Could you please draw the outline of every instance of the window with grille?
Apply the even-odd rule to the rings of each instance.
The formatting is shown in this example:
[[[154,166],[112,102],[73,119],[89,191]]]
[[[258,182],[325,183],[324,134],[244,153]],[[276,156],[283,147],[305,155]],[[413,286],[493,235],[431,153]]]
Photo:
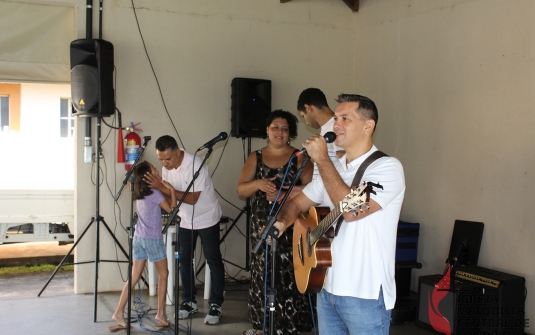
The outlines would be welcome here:
[[[7,96],[0,96],[0,132],[9,130],[9,97]]]
[[[60,137],[73,137],[74,131],[74,120],[71,112],[70,103],[70,99],[62,98],[60,100]]]

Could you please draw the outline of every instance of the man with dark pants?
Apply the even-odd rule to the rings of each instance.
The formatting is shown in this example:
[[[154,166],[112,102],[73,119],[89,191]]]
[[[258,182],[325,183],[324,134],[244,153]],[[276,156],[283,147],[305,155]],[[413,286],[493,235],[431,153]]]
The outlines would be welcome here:
[[[221,316],[221,306],[224,300],[224,267],[219,246],[219,221],[222,215],[222,211],[213,186],[207,167],[203,166],[198,176],[183,202],[178,213],[181,219],[179,230],[180,256],[180,273],[182,284],[182,303],[178,311],[180,320],[198,312],[195,296],[197,292],[195,284],[195,278],[193,270],[193,252],[195,248],[197,237],[200,236],[203,245],[203,249],[210,271],[212,283],[211,296],[209,300],[210,309],[204,321],[207,324],[217,324]],[[167,198],[171,195],[162,183],[162,179],[172,184],[176,191],[176,198],[181,199],[190,183],[195,172],[202,163],[201,159],[179,148],[175,138],[165,135],[157,140],[156,145],[157,155],[163,166],[161,177],[150,174],[145,175],[150,187],[159,189]]]
[[[319,333],[339,335],[354,334],[388,335],[390,323],[391,311],[394,307],[396,297],[395,272],[395,253],[398,221],[405,191],[404,169],[397,158],[385,156],[376,160],[368,166],[363,175],[362,181],[380,184],[383,188],[374,188],[375,194],[370,194],[369,207],[363,207],[355,217],[352,213],[344,213],[340,229],[332,243],[332,266],[328,269],[323,289],[317,296],[317,304]],[[318,135],[310,137],[303,145],[309,154],[317,163],[320,175],[305,187],[300,193],[286,203],[279,214],[275,225],[282,234],[286,228],[294,223],[299,213],[305,212],[312,206],[325,202],[332,208],[340,203],[350,192],[350,186],[357,171],[363,162],[377,150],[371,139],[378,120],[378,113],[374,102],[368,98],[358,95],[342,94],[338,98],[339,104],[335,112],[335,122],[333,128],[337,136],[335,144],[345,150],[345,154],[335,166],[328,155],[325,139]]]

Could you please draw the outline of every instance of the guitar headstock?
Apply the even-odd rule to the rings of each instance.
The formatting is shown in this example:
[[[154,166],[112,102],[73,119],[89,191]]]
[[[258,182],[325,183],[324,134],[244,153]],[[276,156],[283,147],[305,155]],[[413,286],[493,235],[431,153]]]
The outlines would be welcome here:
[[[353,212],[354,215],[358,215],[358,210],[362,211],[362,207],[369,209],[370,193],[377,194],[373,189],[374,187],[379,188],[383,188],[380,184],[376,184],[371,182],[367,182],[363,181],[358,187],[353,186],[350,193],[343,198],[339,205],[341,212]]]

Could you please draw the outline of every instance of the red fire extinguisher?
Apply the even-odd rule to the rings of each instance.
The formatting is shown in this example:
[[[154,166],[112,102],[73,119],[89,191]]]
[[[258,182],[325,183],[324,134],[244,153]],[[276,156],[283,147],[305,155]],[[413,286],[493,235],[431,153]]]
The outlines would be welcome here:
[[[140,153],[141,147],[141,140],[140,136],[136,133],[136,129],[134,123],[132,122],[128,133],[125,137],[125,156],[126,154],[125,169],[129,171]]]

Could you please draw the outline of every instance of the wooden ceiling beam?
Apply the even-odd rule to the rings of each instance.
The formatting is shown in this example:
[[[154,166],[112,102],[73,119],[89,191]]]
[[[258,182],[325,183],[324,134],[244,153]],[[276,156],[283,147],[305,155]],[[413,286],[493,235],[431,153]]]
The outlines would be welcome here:
[[[359,6],[359,0],[343,0],[350,8],[353,12],[358,12]]]
[[[343,0],[349,7],[353,12],[358,12],[359,6],[359,0]],[[292,0],[280,0],[280,3],[284,3],[289,2]]]

